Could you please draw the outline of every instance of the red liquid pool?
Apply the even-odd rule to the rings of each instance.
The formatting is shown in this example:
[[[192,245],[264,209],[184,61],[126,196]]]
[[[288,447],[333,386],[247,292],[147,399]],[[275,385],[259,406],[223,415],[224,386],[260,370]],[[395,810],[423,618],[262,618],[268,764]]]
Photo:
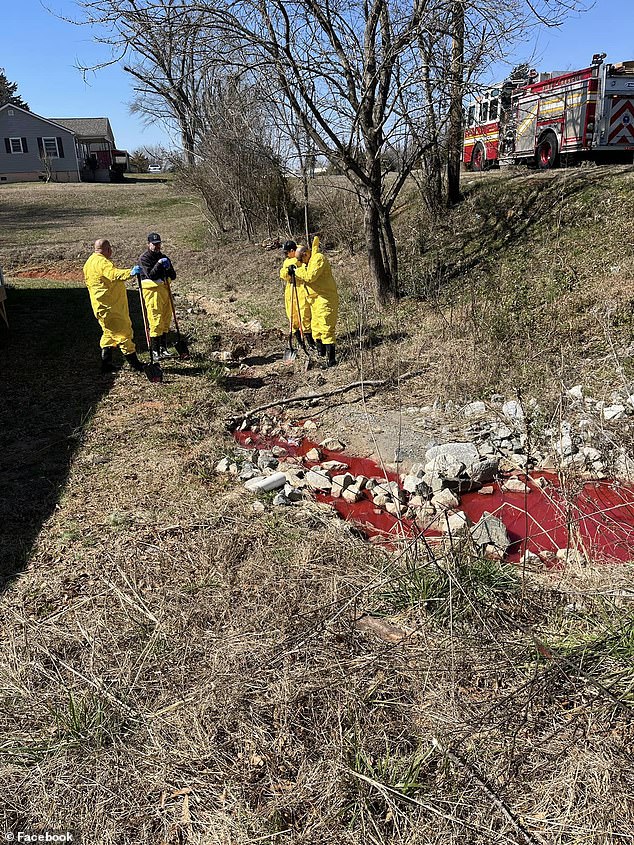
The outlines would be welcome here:
[[[506,527],[511,543],[507,556],[510,561],[517,561],[525,550],[536,553],[553,552],[571,547],[579,549],[584,556],[596,563],[625,562],[634,559],[634,487],[613,481],[580,482],[573,491],[563,492],[556,475],[537,474],[528,478],[529,494],[502,491],[498,484],[493,484],[493,494],[473,492],[461,495],[460,507],[475,524],[486,511],[500,518]],[[331,503],[342,518],[356,524],[370,537],[381,537],[388,541],[421,535],[420,529],[410,520],[399,519],[376,507],[368,497],[352,505],[343,499],[317,493],[317,500]],[[311,449],[317,447],[323,456],[322,461],[335,460],[346,463],[351,474],[398,481],[398,474],[384,470],[373,461],[326,450],[305,439],[299,442],[276,438],[260,437],[248,431],[234,432],[235,439],[244,447],[246,439],[251,438],[250,447],[270,448],[276,445],[284,448],[290,457],[302,457]],[[308,468],[318,462],[304,461],[303,465]]]

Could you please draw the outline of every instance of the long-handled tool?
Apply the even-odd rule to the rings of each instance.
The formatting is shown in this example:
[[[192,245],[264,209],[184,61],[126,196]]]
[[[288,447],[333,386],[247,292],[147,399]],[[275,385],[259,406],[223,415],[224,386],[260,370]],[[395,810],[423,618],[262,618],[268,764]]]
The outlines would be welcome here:
[[[177,339],[174,345],[180,359],[184,360],[190,358],[190,352],[187,343],[181,335],[178,322],[174,300],[169,280],[166,279],[164,283],[167,288],[173,316]]]
[[[300,344],[303,350],[306,355],[306,359],[304,365],[304,370],[307,372],[311,365],[311,360],[310,353],[307,347],[303,327],[303,322],[300,307],[298,291],[295,277],[293,277],[293,293],[295,298],[295,302],[297,307],[299,332],[301,340]]]
[[[293,338],[294,334],[293,323],[294,310],[297,305],[297,318],[300,338],[298,342],[302,349],[307,353],[303,332],[297,287],[293,266],[288,270],[291,277],[290,282],[292,286],[291,295],[291,303],[289,319],[289,348],[284,354],[283,361],[286,363],[292,363],[296,358],[296,352],[293,346]]]
[[[152,383],[161,383],[163,379],[163,372],[159,363],[154,361],[150,336],[149,322],[145,303],[143,295],[141,275],[136,275],[138,286],[142,313],[146,338],[150,357],[150,363],[145,366],[144,370],[147,377]]]
[[[294,332],[293,327],[293,317],[294,303],[291,295],[291,306],[289,310],[289,324],[288,349],[284,352],[283,361],[286,364],[292,364],[296,358],[296,352],[293,345],[293,336]],[[293,276],[292,280],[293,288],[295,285],[295,281]]]

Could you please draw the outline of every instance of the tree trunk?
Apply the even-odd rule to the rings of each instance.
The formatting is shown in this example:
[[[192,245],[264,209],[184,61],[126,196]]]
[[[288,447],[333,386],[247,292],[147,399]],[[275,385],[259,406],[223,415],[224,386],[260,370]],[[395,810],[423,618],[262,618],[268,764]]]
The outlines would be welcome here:
[[[389,214],[386,209],[381,210],[370,200],[366,205],[364,220],[366,247],[367,247],[369,272],[374,295],[377,306],[381,308],[394,300],[397,295],[396,282],[396,244],[389,220]],[[387,230],[385,223],[386,219],[388,223]]]
[[[462,108],[464,80],[465,0],[454,0],[452,7],[452,48],[450,78],[450,107],[448,137],[447,166],[447,204],[451,206],[459,202],[461,197],[460,186],[460,170],[462,147]]]
[[[194,152],[195,140],[192,133],[187,125],[181,120],[181,134],[183,149],[187,166],[192,168],[195,164],[195,156]]]

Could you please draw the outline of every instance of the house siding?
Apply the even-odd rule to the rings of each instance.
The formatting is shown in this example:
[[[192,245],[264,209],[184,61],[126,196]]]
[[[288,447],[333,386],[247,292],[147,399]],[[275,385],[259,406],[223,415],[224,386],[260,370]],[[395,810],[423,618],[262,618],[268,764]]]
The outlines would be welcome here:
[[[60,140],[63,153],[63,157],[49,159],[53,179],[59,181],[79,181],[77,158],[74,136],[71,132],[42,119],[38,116],[15,107],[8,106],[0,110],[0,181],[36,181],[43,170],[38,139],[53,137]],[[26,140],[27,152],[17,153],[7,153],[5,139],[20,138]]]

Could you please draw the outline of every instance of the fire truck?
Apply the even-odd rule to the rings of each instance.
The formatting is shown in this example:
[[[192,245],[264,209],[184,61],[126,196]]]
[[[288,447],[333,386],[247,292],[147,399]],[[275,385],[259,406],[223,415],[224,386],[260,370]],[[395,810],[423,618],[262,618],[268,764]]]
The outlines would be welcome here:
[[[481,171],[490,167],[526,163],[545,170],[555,167],[561,162],[571,163],[583,159],[632,162],[634,153],[634,60],[611,64],[603,62],[607,54],[594,54],[590,67],[570,72],[538,73],[524,65],[517,67],[506,81],[490,88],[469,105],[465,117],[463,163],[468,170]]]

